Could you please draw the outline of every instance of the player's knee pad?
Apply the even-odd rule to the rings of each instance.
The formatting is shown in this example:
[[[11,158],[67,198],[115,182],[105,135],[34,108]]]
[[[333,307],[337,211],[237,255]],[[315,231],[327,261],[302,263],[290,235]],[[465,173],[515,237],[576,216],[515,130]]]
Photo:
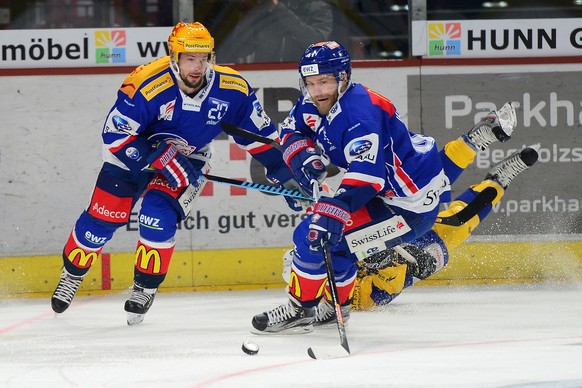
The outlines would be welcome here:
[[[79,218],[70,234],[63,251],[63,255],[64,265],[71,274],[79,276],[87,272],[91,265],[101,252],[104,245],[110,240],[114,233],[121,225],[107,222],[101,221],[92,216],[85,210]]]
[[[123,225],[102,221],[92,216],[86,211],[84,211],[76,222],[73,230],[76,238],[80,244],[91,249],[96,249],[102,247],[110,240],[117,229]]]
[[[304,270],[310,271],[315,270],[325,271],[324,266],[324,258],[322,253],[314,250],[312,250],[305,237],[309,232],[309,225],[311,221],[311,217],[308,217],[301,221],[294,231],[293,236],[293,240],[295,248],[294,250],[297,257],[295,263],[297,264]],[[331,249],[332,259],[339,251],[339,254],[344,256],[348,253],[347,245],[343,239],[339,244]],[[354,256],[349,258],[355,263],[357,260]]]
[[[163,242],[173,239],[177,229],[177,223],[180,219],[180,216],[170,202],[167,197],[160,195],[154,191],[148,191],[143,199],[138,218],[140,237],[148,241]]]
[[[327,275],[324,262],[324,257],[320,252],[311,250],[304,236],[308,233],[310,220],[308,217],[306,220],[302,221],[296,229],[293,236],[295,247],[293,251],[293,261],[291,275],[290,288],[294,280],[298,286],[299,294],[292,293],[297,299],[302,301],[315,299],[326,296],[326,299],[330,300],[329,286],[326,287],[326,283]],[[351,297],[354,282],[356,274],[356,257],[348,251],[344,240],[339,245],[333,248],[330,252],[333,263],[336,284],[340,300],[340,303],[346,303]]]
[[[293,236],[293,240],[295,247],[294,251],[295,257],[293,261],[296,266],[305,272],[315,274],[321,274],[325,273],[324,258],[321,253],[310,249],[310,246],[304,237],[308,235],[309,229],[309,225],[311,216],[300,222],[300,223],[294,231]]]
[[[141,238],[138,242],[135,255],[135,263],[134,278],[135,282],[147,288],[157,288],[163,281],[167,273],[175,245],[174,239],[166,242],[152,242]]]

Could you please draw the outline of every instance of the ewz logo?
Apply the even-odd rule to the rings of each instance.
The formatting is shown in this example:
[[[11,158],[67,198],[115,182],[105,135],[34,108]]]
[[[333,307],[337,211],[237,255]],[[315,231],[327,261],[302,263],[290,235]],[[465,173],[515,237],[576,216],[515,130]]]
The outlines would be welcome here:
[[[95,31],[95,42],[96,50],[95,55],[96,59],[96,63],[126,63],[126,34],[124,30],[115,30],[109,31],[105,30]]]
[[[438,56],[461,55],[461,23],[454,23],[430,22],[428,25],[428,46],[429,56]]]

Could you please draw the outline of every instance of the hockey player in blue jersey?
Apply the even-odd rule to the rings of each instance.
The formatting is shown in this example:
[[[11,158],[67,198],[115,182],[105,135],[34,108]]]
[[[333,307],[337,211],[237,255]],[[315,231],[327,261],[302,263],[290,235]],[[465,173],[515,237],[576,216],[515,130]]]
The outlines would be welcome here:
[[[357,269],[356,262],[373,254],[419,238],[430,231],[436,219],[441,201],[450,201],[450,181],[444,166],[454,175],[461,172],[444,165],[447,161],[437,149],[433,138],[411,133],[400,119],[395,107],[389,100],[364,86],[351,82],[351,61],[344,47],[333,41],[310,45],[299,62],[299,70],[304,92],[282,126],[281,138],[284,158],[305,191],[309,191],[312,183],[325,179],[324,157],[345,172],[340,185],[333,197],[322,197],[314,206],[313,213],[298,226],[294,233],[287,302],[273,309],[254,316],[252,320],[253,332],[259,334],[311,332],[313,326],[334,320],[334,307],[326,297],[327,277],[321,245],[323,235],[329,244],[339,299],[344,319],[349,315]],[[474,128],[466,137],[466,143],[475,148],[482,148],[494,141],[507,141],[515,124],[503,128],[493,111],[492,118]],[[515,114],[510,104],[509,114]]]
[[[360,84],[351,82],[351,61],[347,50],[337,42],[331,41],[314,44],[308,47],[299,64],[303,93],[281,127],[281,139],[284,158],[305,191],[309,193],[313,180],[320,181],[325,177],[325,168],[322,157],[345,172],[340,186],[333,198],[323,197],[315,204],[312,215],[302,222],[294,232],[293,240],[295,247],[289,287],[289,302],[282,306],[284,319],[279,322],[278,314],[259,314],[251,320],[255,331],[260,333],[309,328],[314,319],[315,307],[323,296],[327,277],[321,244],[324,234],[330,247],[340,303],[348,311],[356,274],[356,258],[362,255],[406,242],[423,235],[430,230],[436,218],[441,200],[450,198],[450,186],[433,138],[412,133],[407,129],[390,100]]]
[[[205,182],[200,176],[209,171],[209,161],[212,155],[212,141],[220,134],[222,120],[273,139],[278,139],[277,130],[263,110],[250,85],[239,73],[230,68],[214,65],[214,39],[202,23],[180,23],[173,29],[168,41],[169,55],[137,68],[124,81],[117,94],[117,100],[108,114],[103,129],[103,163],[89,205],[76,222],[63,251],[64,268],[51,300],[52,309],[57,313],[62,313],[68,308],[84,277],[99,254],[117,229],[125,225],[137,200],[143,196],[139,217],[139,240],[136,249],[133,292],[124,305],[128,315],[128,324],[140,323],[151,306],[158,288],[165,278],[174,248],[177,224],[188,215]],[[268,145],[235,138],[235,142],[266,168],[267,179],[290,188],[298,187],[290,170],[283,161],[281,151]],[[290,206],[296,210],[301,208],[289,200]]]

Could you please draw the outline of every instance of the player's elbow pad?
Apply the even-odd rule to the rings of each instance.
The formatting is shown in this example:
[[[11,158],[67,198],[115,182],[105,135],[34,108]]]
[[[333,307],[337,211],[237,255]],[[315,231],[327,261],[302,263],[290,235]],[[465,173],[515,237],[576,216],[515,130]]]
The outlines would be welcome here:
[[[111,151],[133,174],[138,174],[149,164],[147,158],[152,153],[152,147],[147,141],[147,140],[141,137],[135,137],[133,140],[127,143],[122,147],[115,150],[116,151]]]

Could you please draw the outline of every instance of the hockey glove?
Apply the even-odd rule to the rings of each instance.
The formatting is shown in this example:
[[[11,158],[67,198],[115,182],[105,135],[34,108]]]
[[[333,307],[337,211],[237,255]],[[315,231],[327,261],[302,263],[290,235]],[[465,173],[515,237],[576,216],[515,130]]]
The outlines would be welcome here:
[[[314,205],[311,201],[304,200],[287,196],[284,197],[287,203],[290,208],[295,211],[302,211]],[[282,186],[291,190],[296,190],[302,193],[307,196],[307,195],[300,186],[295,179],[291,179]]]
[[[293,175],[289,169],[288,166],[281,162],[279,168],[273,171],[268,171],[266,175],[267,179],[271,182],[275,184],[280,185],[288,189],[297,190],[308,196],[303,190],[302,188],[294,178],[293,180]],[[284,196],[284,198],[290,208],[294,211],[301,211],[312,205],[310,202],[305,201],[295,198]]]
[[[191,184],[198,188],[198,180],[200,172],[194,168],[188,158],[179,152],[174,145],[161,142],[158,147],[148,158],[150,166],[164,175],[168,182],[173,187],[186,187]]]
[[[400,245],[417,260],[416,264],[407,261],[398,254],[396,260],[399,263],[407,264],[408,268],[407,270],[410,275],[422,280],[427,278],[437,271],[437,262],[435,257],[425,250],[417,246],[405,243],[405,244]]]
[[[326,169],[320,154],[311,140],[297,135],[293,135],[282,145],[283,158],[293,173],[294,176],[305,192],[312,196],[312,181],[315,179],[321,183],[327,174]]]
[[[312,250],[321,251],[321,246],[322,238],[325,237],[330,247],[334,247],[341,241],[345,225],[350,221],[350,214],[346,209],[346,204],[334,198],[322,198],[314,205],[314,213],[311,220],[307,237],[307,241]]]

